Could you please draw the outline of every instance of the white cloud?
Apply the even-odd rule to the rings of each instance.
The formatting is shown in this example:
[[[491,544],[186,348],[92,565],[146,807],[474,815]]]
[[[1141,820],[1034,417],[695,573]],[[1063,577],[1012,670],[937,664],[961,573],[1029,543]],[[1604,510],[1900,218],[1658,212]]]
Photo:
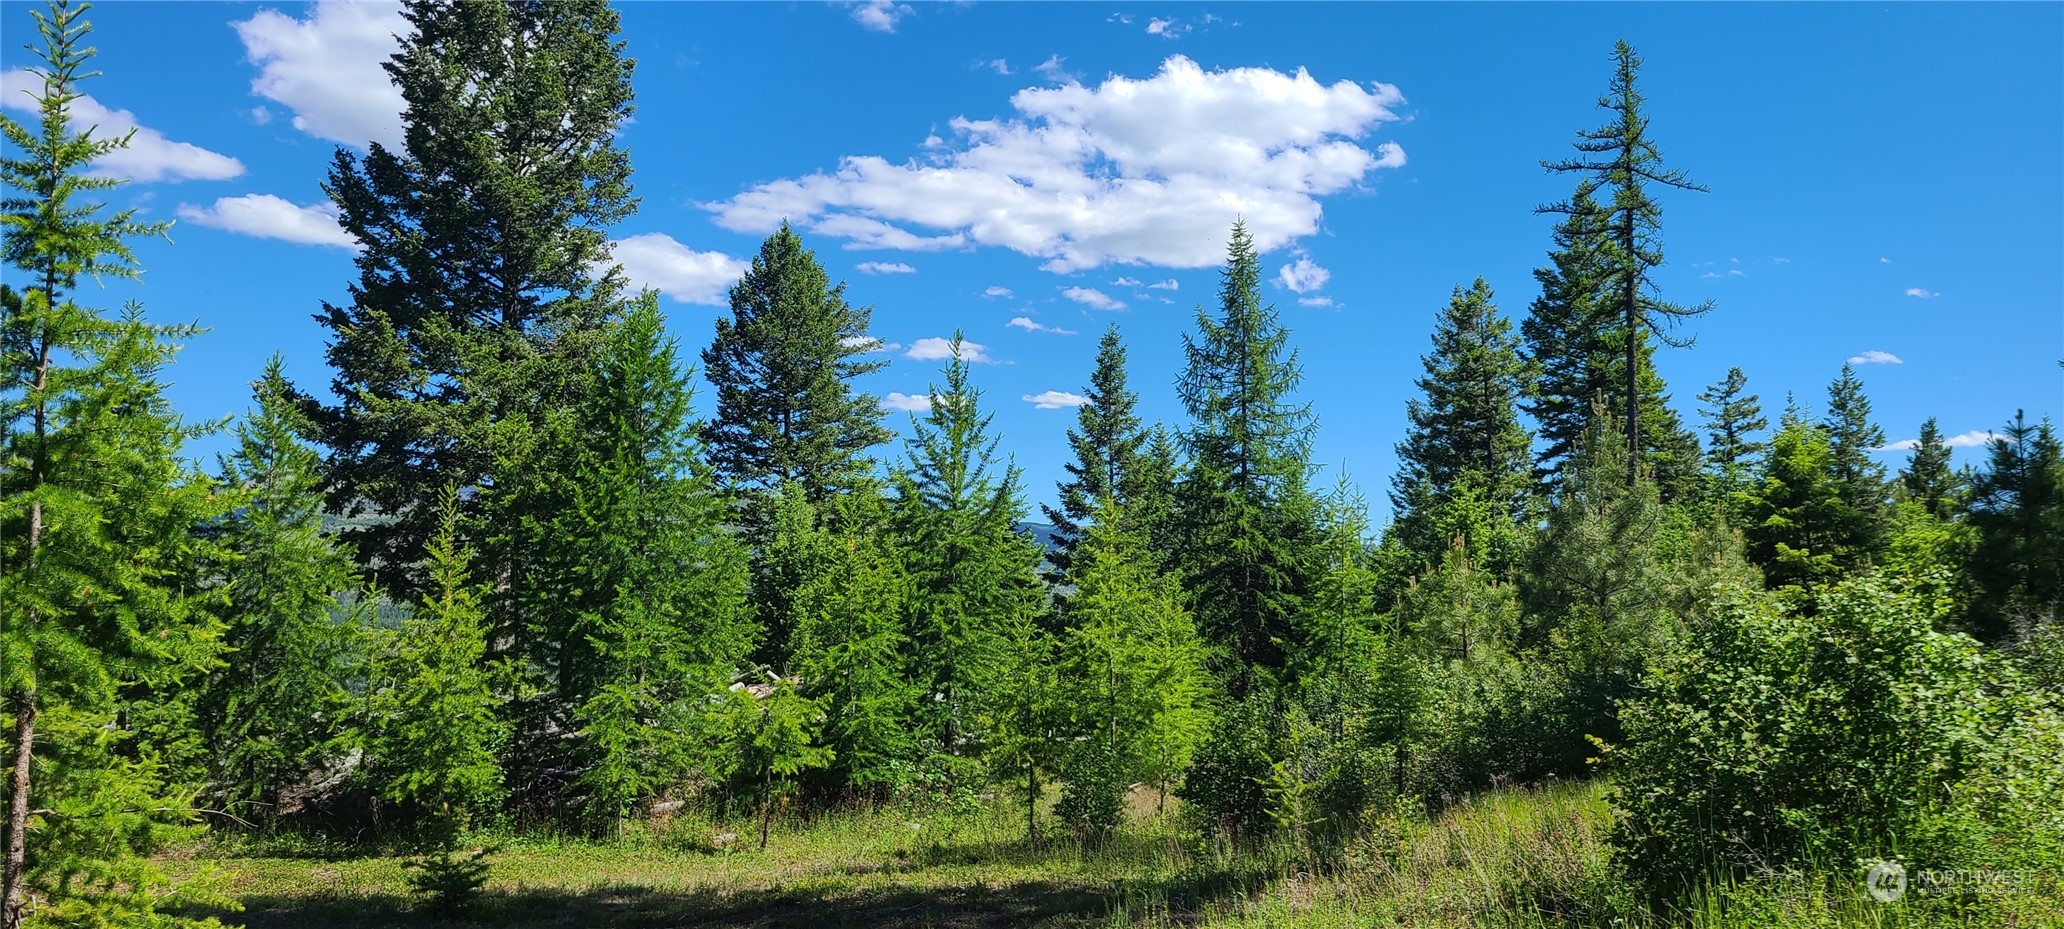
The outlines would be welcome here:
[[[1146,28],[1146,32],[1151,35],[1158,35],[1171,40],[1179,38],[1182,33],[1190,31],[1188,26],[1178,26],[1176,22],[1171,19],[1151,18]]]
[[[1847,363],[1852,365],[1881,364],[1901,365],[1904,361],[1894,354],[1879,350],[1866,350],[1857,355],[1848,358]]]
[[[1035,67],[1034,70],[1055,81],[1073,81],[1073,77],[1063,70],[1064,59],[1056,53],[1050,55],[1048,59]]]
[[[1062,291],[1062,295],[1069,300],[1100,310],[1124,310],[1127,304],[1093,288],[1069,287]]]
[[[917,272],[914,267],[906,263],[895,263],[872,261],[859,263],[856,267],[860,272],[872,275],[895,274],[908,274]]]
[[[1013,72],[1009,66],[1006,59],[1000,58],[990,60],[987,64],[994,72],[1000,75],[1007,76],[1011,75]]]
[[[1041,324],[1024,315],[1013,318],[1007,323],[1007,327],[1017,328],[1032,332],[1045,332],[1063,335],[1075,335],[1076,331]]]
[[[2010,438],[2006,435],[1986,430],[1974,430],[1943,439],[1943,444],[1952,448],[1978,448],[1990,446],[1993,442]],[[1909,451],[1918,447],[1919,443],[1918,439],[1902,439],[1870,450],[1880,452]]]
[[[249,116],[256,125],[263,126],[268,125],[272,118],[272,113],[269,108],[261,105],[252,108],[249,112]]]
[[[817,233],[848,240],[848,247],[923,249],[995,246],[1043,259],[1047,270],[1065,273],[1112,263],[1204,268],[1222,262],[1226,229],[1242,216],[1260,251],[1269,252],[1315,231],[1322,212],[1319,198],[1356,187],[1376,169],[1404,164],[1404,151],[1392,142],[1365,149],[1359,141],[1378,125],[1399,119],[1391,108],[1404,100],[1396,88],[1385,84],[1320,83],[1302,69],[1291,75],[1263,67],[1207,71],[1185,57],[1173,56],[1147,80],[1114,76],[1091,88],[1073,81],[1021,90],[1010,99],[1017,116],[987,120],[953,119],[954,141],[926,160],[895,163],[876,155],[846,156],[835,170],[762,183],[726,201],[706,205],[726,229],[763,235],[786,218]]]
[[[1142,281],[1127,276],[1122,276],[1112,281],[1113,286],[1128,287],[1136,288],[1142,286]]]
[[[1009,298],[1013,296],[1013,292],[1009,288],[998,285],[991,285],[984,290],[982,295],[986,298]]]
[[[1318,308],[1333,308],[1339,306],[1332,298],[1324,296],[1300,297],[1297,301],[1300,306]]]
[[[1310,260],[1308,256],[1299,256],[1295,262],[1282,266],[1279,271],[1278,282],[1281,286],[1295,293],[1302,294],[1316,291],[1322,289],[1330,279],[1330,272]]]
[[[271,9],[260,10],[249,19],[232,24],[244,46],[247,61],[261,69],[251,86],[253,93],[283,105],[294,113],[292,125],[315,137],[362,148],[375,141],[392,149],[401,143],[403,98],[381,66],[398,48],[397,36],[413,32],[398,3],[318,0],[304,21]]]
[[[108,108],[89,95],[80,95],[69,104],[75,131],[92,129],[95,139],[113,139],[134,131],[127,148],[110,153],[92,163],[91,173],[97,176],[122,178],[140,182],[231,179],[242,175],[246,170],[239,160],[188,143],[171,141],[157,130],[140,126],[131,111]],[[22,67],[0,72],[0,107],[28,114],[36,113],[45,82],[39,74]]]
[[[854,21],[871,30],[893,34],[899,19],[914,12],[911,6],[894,3],[890,0],[864,0],[855,5],[851,14]]]
[[[842,346],[850,348],[864,348],[867,353],[892,351],[901,347],[900,343],[885,342],[876,337],[866,336],[847,336],[840,339]]]
[[[1939,296],[1939,294],[1922,288],[1915,287],[1913,288],[1907,288],[1904,292],[1906,296],[1925,299]]]
[[[1773,256],[1771,258],[1772,263],[1778,265],[1785,265],[1791,263],[1791,259],[1785,257]]]
[[[1063,391],[1048,390],[1039,394],[1021,396],[1022,400],[1034,404],[1036,409],[1046,410],[1081,407],[1091,402],[1087,397]]]
[[[1179,282],[1173,278],[1147,285],[1150,289],[1154,289],[1174,291],[1179,289]]]
[[[954,356],[951,338],[928,337],[916,340],[905,354],[907,358],[920,361],[946,360]],[[994,363],[994,359],[987,354],[987,346],[964,339],[960,344],[959,359],[972,363]]]
[[[932,398],[928,395],[910,395],[899,392],[891,391],[884,396],[882,401],[884,406],[890,409],[912,413],[929,411],[932,404]]]
[[[1132,15],[1124,13],[1114,13],[1107,17],[1107,22],[1116,22],[1128,25],[1135,21]]]
[[[688,248],[664,233],[646,233],[614,241],[613,257],[623,266],[626,276],[634,287],[650,287],[679,302],[709,305],[725,305],[729,288],[749,270],[748,262],[718,252],[699,252]]]
[[[1879,259],[1879,263],[1884,264],[1891,264],[1889,258],[1882,257]]]
[[[206,208],[183,203],[176,211],[181,218],[197,224],[261,238],[269,238],[300,244],[331,246],[357,251],[362,248],[356,239],[338,225],[336,208],[328,200],[302,207],[271,194],[253,194],[242,196],[220,198]]]

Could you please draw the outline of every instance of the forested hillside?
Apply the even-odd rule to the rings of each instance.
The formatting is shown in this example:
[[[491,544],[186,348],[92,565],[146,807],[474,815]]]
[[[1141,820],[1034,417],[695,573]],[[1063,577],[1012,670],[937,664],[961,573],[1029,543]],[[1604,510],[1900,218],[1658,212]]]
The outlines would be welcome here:
[[[131,246],[167,227],[105,204],[120,182],[89,167],[131,139],[96,131],[73,107],[96,68],[81,4],[6,13],[41,56],[37,118],[4,126],[0,659],[6,821],[0,927],[256,925],[1098,925],[1102,924],[2064,926],[2064,448],[2052,424],[2006,408],[1979,465],[1958,470],[1933,419],[1895,470],[1873,457],[1888,441],[1856,372],[1845,365],[1820,384],[1760,384],[1750,357],[1712,386],[1666,384],[1654,361],[1731,308],[1662,292],[1667,202],[1708,194],[1651,133],[1636,49],[1614,48],[1595,124],[1542,163],[1567,185],[1527,293],[1458,280],[1425,345],[1397,452],[1387,523],[1373,526],[1365,489],[1311,460],[1318,423],[1303,392],[1297,336],[1264,293],[1261,256],[1245,225],[1228,228],[1220,284],[1184,338],[1178,421],[1150,422],[1121,326],[1103,332],[1053,506],[1035,508],[959,335],[905,441],[858,379],[881,366],[867,295],[831,277],[796,227],[768,235],[713,327],[687,343],[612,261],[607,231],[639,206],[618,131],[633,114],[633,69],[607,3],[412,3],[390,75],[406,104],[400,145],[338,150],[323,184],[358,251],[347,299],[313,308],[329,346],[322,367],[275,358],[233,422],[192,420],[164,398],[180,346],[210,334],[97,303],[97,281],[140,274]],[[197,465],[185,444],[221,432],[233,451]]]

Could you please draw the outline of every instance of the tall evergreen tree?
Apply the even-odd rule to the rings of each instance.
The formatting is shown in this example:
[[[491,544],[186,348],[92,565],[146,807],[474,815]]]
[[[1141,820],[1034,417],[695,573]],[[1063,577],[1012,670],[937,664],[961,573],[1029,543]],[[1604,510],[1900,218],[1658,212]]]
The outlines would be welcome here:
[[[1699,393],[1708,438],[1707,459],[1716,494],[1723,501],[1749,485],[1757,457],[1767,448],[1767,444],[1753,437],[1768,426],[1756,394],[1744,394],[1747,379],[1739,367],[1732,367],[1723,380]]]
[[[0,758],[8,774],[0,784],[0,928],[20,929],[30,917],[51,925],[181,925],[190,921],[159,910],[173,896],[205,905],[227,903],[199,885],[178,886],[150,856],[166,840],[194,834],[192,792],[169,780],[161,756],[137,736],[153,700],[189,702],[193,681],[219,664],[221,587],[196,585],[192,577],[221,559],[220,547],[194,530],[222,519],[240,502],[184,463],[183,443],[209,429],[183,424],[164,396],[163,368],[195,327],[148,325],[134,304],[117,320],[79,302],[81,279],[135,279],[141,272],[129,243],[141,236],[161,235],[169,224],[141,222],[133,209],[110,213],[92,198],[121,182],[89,173],[92,162],[126,149],[131,136],[102,136],[73,122],[88,61],[86,8],[59,1],[37,13],[36,122],[28,126],[0,114],[0,130],[14,152],[0,159],[0,254],[12,283],[0,287],[0,566]]]
[[[1969,569],[1981,593],[1972,610],[1972,627],[1982,640],[1998,641],[2015,631],[2016,624],[2055,623],[2064,607],[2064,447],[2048,420],[2032,426],[2018,410],[2016,417],[1991,444],[1986,465],[1972,480],[1969,520],[1979,534]]]
[[[1115,323],[1110,325],[1102,338],[1087,394],[1089,402],[1078,409],[1077,425],[1066,434],[1075,460],[1062,465],[1069,478],[1059,484],[1059,507],[1041,505],[1046,518],[1057,530],[1059,548],[1049,556],[1064,578],[1071,562],[1073,552],[1099,499],[1109,495],[1125,506],[1136,496],[1136,468],[1148,436],[1134,410],[1138,397],[1126,386],[1126,351]]]
[[[1836,476],[1833,452],[1825,430],[1788,412],[1773,438],[1757,484],[1748,492],[1744,533],[1750,561],[1762,567],[1770,588],[1797,587],[1807,591],[1838,578],[1843,567],[1859,560],[1860,548],[1854,512],[1845,504]]]
[[[1639,459],[1644,451],[1642,432],[1646,426],[1641,402],[1644,353],[1649,335],[1676,346],[1667,330],[1680,319],[1710,311],[1711,304],[1686,307],[1657,300],[1651,273],[1664,262],[1660,241],[1660,205],[1649,191],[1649,185],[1704,192],[1680,170],[1664,168],[1662,156],[1648,134],[1649,120],[1641,111],[1645,100],[1636,86],[1641,60],[1629,44],[1621,40],[1615,46],[1615,72],[1607,93],[1597,105],[1612,114],[1611,121],[1597,129],[1580,131],[1575,145],[1581,157],[1543,163],[1551,172],[1578,172],[1611,193],[1611,201],[1594,214],[1612,248],[1608,252],[1602,281],[1608,307],[1619,317],[1623,421],[1629,453]],[[1547,211],[1582,216],[1590,209],[1574,202],[1547,207]],[[1636,481],[1638,469],[1628,470],[1627,480]]]
[[[1942,437],[1935,417],[1930,417],[1924,422],[1906,465],[1899,474],[1899,481],[1908,499],[1918,503],[1927,512],[1939,519],[1948,519],[1954,514],[1960,482],[1951,467],[1951,450]]]
[[[1829,387],[1829,404],[1822,423],[1830,445],[1832,474],[1843,503],[1851,510],[1865,533],[1861,543],[1874,552],[1882,534],[1881,523],[1887,495],[1884,468],[1871,457],[1874,450],[1885,445],[1885,433],[1870,420],[1871,406],[1851,365],[1845,364],[1839,376]]]
[[[1612,276],[1617,246],[1608,223],[1610,212],[1596,201],[1597,183],[1582,178],[1570,200],[1551,209],[1562,216],[1555,229],[1549,265],[1533,272],[1541,288],[1521,326],[1527,360],[1536,378],[1524,401],[1542,441],[1534,473],[1542,497],[1557,494],[1589,428],[1594,406],[1622,393],[1627,379],[1627,341]],[[1653,363],[1654,345],[1643,332],[1635,342],[1639,368],[1634,380],[1642,419],[1638,440],[1644,449],[1643,465],[1666,501],[1687,497],[1694,491],[1699,457],[1696,439],[1681,423]]]
[[[554,459],[506,447],[574,403],[606,320],[620,313],[621,274],[608,264],[607,227],[633,211],[628,160],[615,135],[631,114],[631,61],[623,56],[616,13],[602,0],[512,4],[448,3],[410,0],[403,11],[412,29],[384,67],[404,99],[404,142],[397,152],[373,142],[364,158],[340,147],[325,182],[344,230],[363,244],[348,304],[326,305],[316,318],[328,332],[336,404],[307,404],[328,452],[330,506],[363,519],[348,534],[386,589],[416,592],[426,543],[437,531],[436,494],[448,484],[463,489],[461,533],[499,487],[515,483],[511,462],[550,470]],[[525,573],[522,554],[491,545],[480,552],[483,572],[496,586]]]
[[[1309,407],[1290,398],[1302,376],[1295,351],[1288,348],[1288,332],[1260,296],[1260,259],[1243,224],[1234,224],[1215,319],[1198,308],[1198,335],[1185,337],[1187,365],[1178,390],[1193,423],[1183,437],[1190,463],[1179,492],[1183,536],[1179,561],[1204,635],[1231,663],[1225,671],[1237,695],[1245,690],[1252,668],[1283,668],[1295,617],[1309,584],[1307,550],[1313,534],[1312,505],[1307,485],[1311,417]]]
[[[361,628],[373,598],[350,596],[357,584],[352,556],[323,529],[321,513],[320,455],[301,441],[307,427],[292,402],[280,358],[276,355],[253,386],[257,407],[237,428],[237,447],[222,463],[220,483],[229,493],[246,495],[246,502],[221,527],[218,538],[229,558],[222,571],[230,581],[225,630],[226,666],[205,680],[198,717],[211,759],[212,793],[232,803],[253,805],[252,818],[271,819],[276,813],[281,793],[342,754],[355,698],[349,688],[353,675],[362,672]]]
[[[866,469],[867,450],[890,439],[877,398],[854,389],[852,380],[885,367],[888,361],[865,357],[880,346],[868,331],[872,308],[848,305],[843,282],[835,285],[787,222],[761,244],[748,272],[729,292],[731,317],[716,320],[714,342],[701,353],[705,375],[717,389],[717,411],[703,431],[710,458],[724,484],[754,501],[746,513],[748,525],[761,525],[767,503],[783,483],[798,482],[809,504],[820,505],[851,486]]]
[[[1509,324],[1497,311],[1488,285],[1479,277],[1467,292],[1458,286],[1435,327],[1432,352],[1421,359],[1426,373],[1415,382],[1424,396],[1408,401],[1409,432],[1397,448],[1400,465],[1394,478],[1391,496],[1399,541],[1424,564],[1434,564],[1454,540],[1442,537],[1441,510],[1450,506],[1458,493],[1472,490],[1492,510],[1489,531],[1506,537],[1530,520],[1533,507],[1530,475],[1531,439],[1519,421],[1517,403],[1527,390],[1528,372]],[[1491,538],[1470,538],[1467,543],[1477,551],[1498,550]],[[1496,564],[1493,571],[1506,571],[1510,564]]]
[[[1131,515],[1149,540],[1149,554],[1164,568],[1174,570],[1180,532],[1178,490],[1183,468],[1178,449],[1179,440],[1162,423],[1158,422],[1147,431],[1134,466],[1134,485],[1131,503]]]
[[[551,550],[546,581],[537,588],[555,601],[550,614],[564,617],[558,640],[556,692],[578,720],[583,756],[581,783],[591,815],[604,823],[686,779],[699,747],[686,741],[681,716],[694,714],[713,687],[737,671],[755,643],[746,597],[748,581],[745,547],[724,527],[728,514],[702,457],[691,409],[690,375],[678,362],[676,341],[666,334],[654,295],[648,291],[613,329],[582,411],[577,444],[565,453],[576,477],[562,495],[570,502],[529,545]]]
[[[1008,464],[997,474],[996,440],[987,434],[991,415],[979,410],[980,391],[971,384],[961,336],[955,333],[943,385],[931,389],[932,407],[908,441],[908,464],[894,476],[895,518],[912,582],[907,631],[915,654],[914,678],[922,690],[917,729],[930,754],[956,780],[973,775],[991,734],[982,722],[1008,703],[1013,648],[1044,608],[1044,587],[1038,575],[1039,548],[1013,530],[1023,511],[1018,468]]]

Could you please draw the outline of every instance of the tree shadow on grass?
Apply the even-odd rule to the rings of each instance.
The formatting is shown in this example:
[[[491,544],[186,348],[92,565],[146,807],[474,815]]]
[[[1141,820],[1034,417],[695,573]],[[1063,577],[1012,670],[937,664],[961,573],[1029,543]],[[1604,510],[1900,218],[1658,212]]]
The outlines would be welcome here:
[[[220,916],[251,929],[485,929],[617,929],[845,929],[850,926],[889,929],[1055,929],[1104,925],[1117,910],[1145,908],[1172,915],[1198,912],[1216,900],[1253,893],[1267,884],[1267,875],[1253,869],[1190,870],[1166,880],[1102,884],[1041,880],[1002,884],[977,883],[948,887],[815,890],[791,888],[669,891],[632,885],[575,891],[541,889],[486,893],[465,920],[441,920],[415,910],[406,898],[390,895],[342,895],[245,898],[245,912]]]

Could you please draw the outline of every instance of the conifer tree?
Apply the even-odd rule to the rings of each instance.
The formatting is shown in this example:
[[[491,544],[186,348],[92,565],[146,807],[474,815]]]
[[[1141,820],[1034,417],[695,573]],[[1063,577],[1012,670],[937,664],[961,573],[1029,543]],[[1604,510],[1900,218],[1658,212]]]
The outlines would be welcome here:
[[[1863,556],[1876,552],[1882,544],[1884,513],[1887,495],[1884,468],[1871,457],[1872,451],[1885,445],[1885,433],[1870,420],[1871,406],[1851,365],[1845,364],[1839,376],[1829,387],[1829,404],[1822,424],[1830,446],[1832,475],[1841,501],[1855,525],[1851,528]]]
[[[1407,402],[1410,430],[1397,448],[1400,466],[1393,480],[1392,505],[1397,517],[1394,529],[1402,545],[1424,564],[1434,564],[1455,540],[1441,536],[1442,510],[1450,506],[1458,493],[1471,492],[1492,511],[1484,532],[1505,537],[1530,520],[1532,492],[1530,477],[1531,438],[1519,423],[1517,404],[1527,389],[1528,374],[1509,323],[1497,311],[1488,285],[1479,277],[1467,292],[1457,286],[1433,333],[1433,351],[1421,360],[1426,373],[1415,382],[1424,396]],[[1481,534],[1466,539],[1471,548],[1510,556]],[[1492,564],[1493,572],[1506,571],[1510,563]]]
[[[222,463],[220,483],[228,493],[246,495],[246,502],[221,527],[218,538],[229,558],[222,570],[230,583],[225,628],[226,666],[206,680],[198,718],[210,753],[212,792],[231,802],[255,806],[254,819],[276,816],[281,791],[327,765],[344,750],[355,699],[349,688],[353,675],[362,672],[362,631],[373,597],[351,597],[357,582],[352,557],[322,527],[320,455],[301,441],[307,427],[294,404],[277,354],[253,386],[256,408],[236,429],[237,447]]]
[[[795,581],[792,663],[801,690],[824,706],[823,744],[834,752],[830,770],[836,784],[863,796],[882,797],[906,787],[917,750],[916,724],[919,689],[911,683],[912,647],[903,622],[910,605],[911,583],[893,540],[886,535],[880,497],[872,489],[851,493],[830,503],[839,511],[823,521],[814,516],[799,487],[788,486],[775,501],[769,546],[771,559],[793,567],[781,574]]]
[[[789,798],[800,775],[809,770],[826,767],[834,760],[835,752],[819,743],[818,730],[824,711],[819,702],[803,695],[795,678],[762,672],[766,681],[756,686],[740,681],[730,689],[723,731],[730,733],[730,744],[720,757],[729,770],[729,779],[756,800],[759,810],[759,850],[765,851],[774,811]]]
[[[1299,653],[1294,663],[1298,679],[1350,676],[1359,658],[1372,650],[1376,595],[1380,582],[1368,545],[1369,525],[1366,500],[1342,472],[1332,492],[1320,501],[1320,542],[1316,550],[1320,568],[1300,618]]]
[[[1069,478],[1059,484],[1059,508],[1041,505],[1046,518],[1057,529],[1058,550],[1049,555],[1060,576],[1065,578],[1076,544],[1100,498],[1110,494],[1122,505],[1129,504],[1137,493],[1137,468],[1148,436],[1134,410],[1138,398],[1126,384],[1126,351],[1115,323],[1108,327],[1102,338],[1087,394],[1089,402],[1078,409],[1076,426],[1066,434],[1075,460],[1062,465]]]
[[[193,576],[222,559],[221,547],[193,530],[224,518],[239,502],[184,463],[183,442],[210,430],[182,423],[164,396],[163,369],[195,327],[149,325],[133,303],[119,319],[79,303],[82,279],[135,279],[140,273],[130,243],[138,237],[162,235],[169,224],[141,222],[133,209],[110,213],[92,198],[122,182],[89,173],[92,162],[127,148],[130,136],[104,136],[73,121],[88,63],[86,8],[59,1],[37,13],[36,123],[26,125],[0,114],[0,130],[14,152],[0,159],[0,252],[11,282],[0,287],[0,566],[0,764],[8,772],[0,784],[0,928],[20,929],[28,918],[52,925],[178,925],[203,922],[160,911],[170,897],[205,905],[232,904],[199,882],[176,883],[150,855],[166,841],[196,834],[192,791],[169,781],[160,753],[138,736],[153,698],[188,705],[194,680],[219,664],[222,587],[193,584]]]
[[[1234,224],[1215,318],[1198,309],[1198,335],[1185,337],[1187,364],[1178,392],[1194,423],[1183,437],[1190,463],[1178,493],[1183,535],[1179,563],[1204,635],[1230,665],[1223,670],[1237,696],[1244,692],[1253,668],[1282,669],[1295,615],[1309,586],[1307,550],[1313,537],[1312,503],[1307,487],[1311,419],[1309,407],[1290,398],[1302,376],[1295,351],[1288,348],[1288,332],[1260,296],[1260,259],[1243,224]]]
[[[954,335],[944,385],[931,389],[932,406],[908,442],[908,464],[895,475],[894,516],[912,583],[907,630],[915,657],[914,678],[921,690],[917,730],[937,762],[958,782],[973,774],[990,734],[983,725],[983,714],[998,710],[1009,697],[1012,648],[1025,624],[1034,623],[1045,607],[1038,546],[1013,530],[1023,511],[1018,468],[1008,464],[997,474],[996,440],[987,434],[991,415],[979,410],[980,391],[971,385],[960,334]]]
[[[746,601],[748,581],[745,549],[725,525],[728,513],[702,457],[691,409],[691,373],[679,366],[676,341],[667,335],[653,294],[646,292],[612,331],[580,416],[577,445],[565,453],[575,477],[563,495],[570,502],[529,545],[551,551],[547,582],[536,585],[555,602],[535,612],[565,617],[557,634],[556,691],[578,719],[586,771],[580,779],[591,815],[600,820],[623,815],[632,803],[657,795],[686,777],[697,747],[684,741],[688,726],[661,721],[694,712],[706,695],[738,669],[753,648],[755,631]]]
[[[2019,410],[2016,417],[1990,445],[1987,462],[1972,481],[1969,520],[1979,536],[1968,568],[1981,593],[1971,611],[1973,631],[1984,641],[1998,641],[2015,631],[2015,624],[2055,623],[2064,606],[2064,447],[2048,420],[2031,426]]]
[[[1853,563],[1860,555],[1854,515],[1844,502],[1828,437],[1822,427],[1787,413],[1773,438],[1758,482],[1747,494],[1747,521],[1743,529],[1750,560],[1762,568],[1770,588],[1797,587],[1807,591],[1836,579],[1844,566]]]
[[[1699,394],[1708,437],[1707,460],[1716,496],[1724,501],[1748,486],[1758,457],[1768,447],[1753,436],[1769,426],[1756,395],[1743,393],[1747,379],[1739,367],[1732,367],[1723,380]]]
[[[1178,451],[1179,440],[1162,423],[1158,422],[1143,433],[1145,437],[1134,465],[1134,488],[1130,503],[1131,515],[1147,538],[1150,556],[1164,569],[1174,570],[1180,532],[1178,489],[1183,470]]]
[[[1650,334],[1671,345],[1685,344],[1672,339],[1667,330],[1681,319],[1710,311],[1711,303],[1689,308],[1656,299],[1652,271],[1664,262],[1660,242],[1660,206],[1649,190],[1650,185],[1704,192],[1680,170],[1664,168],[1661,154],[1648,134],[1649,120],[1641,111],[1645,100],[1636,86],[1641,60],[1629,44],[1621,40],[1615,46],[1615,72],[1607,93],[1597,105],[1612,114],[1611,122],[1597,129],[1580,131],[1575,145],[1581,157],[1542,163],[1552,172],[1581,174],[1612,195],[1609,203],[1598,207],[1596,213],[1573,201],[1545,209],[1595,223],[1611,246],[1604,263],[1601,309],[1610,309],[1618,318],[1616,341],[1620,344],[1622,417],[1630,456],[1641,459],[1645,447],[1642,434],[1647,425],[1642,402],[1642,379]],[[1626,480],[1635,481],[1638,469],[1629,469]]]
[[[1951,468],[1951,450],[1942,437],[1935,417],[1930,417],[1923,424],[1906,466],[1899,474],[1899,483],[1907,498],[1919,504],[1925,511],[1939,519],[1950,519],[1957,505],[1961,482]]]
[[[890,439],[877,398],[854,389],[852,380],[887,366],[886,360],[865,358],[880,345],[868,331],[872,308],[848,305],[843,281],[836,286],[786,221],[762,245],[745,276],[729,290],[731,317],[716,320],[714,342],[701,353],[705,373],[717,390],[716,413],[704,429],[709,457],[722,483],[750,501],[745,517],[749,527],[763,525],[766,505],[784,483],[799,483],[807,502],[819,507],[835,494],[852,488],[866,468],[867,450]]]
[[[437,495],[448,484],[462,488],[460,533],[475,539],[474,515],[495,502],[493,489],[552,478],[505,473],[513,466],[550,470],[557,459],[512,447],[574,404],[607,320],[620,313],[621,273],[608,263],[607,227],[633,211],[629,162],[615,135],[631,114],[631,61],[623,56],[616,13],[600,0],[531,4],[457,4],[412,0],[403,9],[411,29],[384,67],[404,98],[404,140],[398,151],[373,142],[363,157],[340,147],[325,182],[342,228],[363,245],[347,304],[326,304],[316,319],[329,333],[335,405],[307,402],[328,454],[330,505],[347,516],[364,516],[348,535],[385,590],[417,592],[425,546],[438,529]],[[496,587],[528,573],[522,553],[482,539],[482,572]],[[503,636],[521,636],[521,619],[496,615]]]
[[[1106,495],[1099,503],[1077,549],[1075,581],[1078,590],[1070,605],[1072,621],[1061,644],[1065,687],[1071,702],[1076,731],[1087,741],[1078,744],[1078,754],[1110,766],[1106,772],[1084,763],[1084,773],[1112,779],[1119,789],[1134,781],[1150,783],[1165,793],[1190,760],[1208,725],[1209,679],[1204,668],[1204,650],[1175,578],[1157,569],[1142,536],[1119,502]]]
[[[1543,624],[1530,631],[1528,644],[1555,646],[1573,673],[1592,675],[1587,685],[1612,688],[1629,684],[1653,645],[1666,633],[1664,569],[1657,544],[1665,516],[1654,484],[1644,479],[1628,482],[1626,472],[1638,469],[1620,442],[1617,419],[1601,407],[1580,451],[1579,467],[1573,470],[1532,556],[1527,601],[1534,621]]]
[[[361,770],[377,797],[414,815],[406,821],[420,837],[447,854],[468,831],[490,813],[503,792],[502,771],[495,754],[505,735],[482,664],[487,636],[481,589],[470,577],[471,551],[458,541],[456,490],[446,489],[440,527],[428,550],[430,590],[377,656],[365,703],[365,760]]]

